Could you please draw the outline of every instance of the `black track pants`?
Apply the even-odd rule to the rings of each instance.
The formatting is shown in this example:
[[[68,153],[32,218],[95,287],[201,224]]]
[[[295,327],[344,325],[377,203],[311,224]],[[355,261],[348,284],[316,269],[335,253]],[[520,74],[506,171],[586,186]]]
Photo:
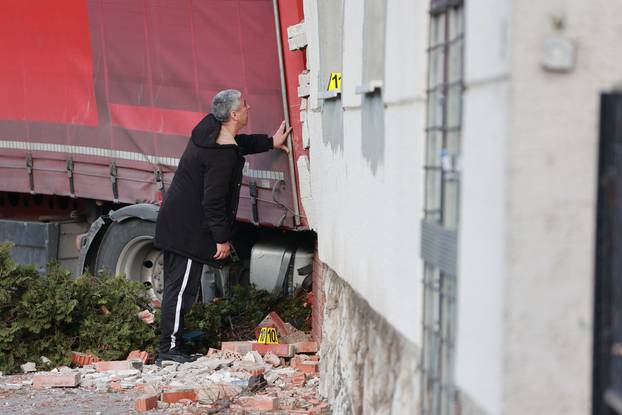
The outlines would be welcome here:
[[[190,259],[172,252],[164,250],[164,291],[161,308],[161,319],[160,326],[161,334],[159,351],[164,352],[180,345],[180,340],[184,325],[184,316],[193,304],[198,292],[203,265]]]

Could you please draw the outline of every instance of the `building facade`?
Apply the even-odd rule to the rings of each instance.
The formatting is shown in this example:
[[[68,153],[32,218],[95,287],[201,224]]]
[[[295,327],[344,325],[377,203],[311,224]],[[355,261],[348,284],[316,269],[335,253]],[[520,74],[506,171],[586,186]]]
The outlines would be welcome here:
[[[622,81],[622,2],[564,0],[536,3],[523,0],[304,0],[306,48],[308,73],[301,75],[301,117],[310,152],[300,177],[306,215],[319,238],[315,289],[320,306],[315,322],[321,322],[322,392],[334,402],[336,413],[505,414],[586,414],[591,412],[594,260],[599,112],[599,96]]]

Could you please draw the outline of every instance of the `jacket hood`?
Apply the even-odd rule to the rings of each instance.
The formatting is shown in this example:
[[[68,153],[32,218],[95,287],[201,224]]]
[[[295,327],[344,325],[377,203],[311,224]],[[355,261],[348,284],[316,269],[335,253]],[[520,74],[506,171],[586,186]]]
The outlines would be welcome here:
[[[206,116],[196,125],[192,131],[191,138],[194,144],[200,147],[212,147],[217,146],[216,141],[219,135],[221,127],[221,123],[211,113]]]

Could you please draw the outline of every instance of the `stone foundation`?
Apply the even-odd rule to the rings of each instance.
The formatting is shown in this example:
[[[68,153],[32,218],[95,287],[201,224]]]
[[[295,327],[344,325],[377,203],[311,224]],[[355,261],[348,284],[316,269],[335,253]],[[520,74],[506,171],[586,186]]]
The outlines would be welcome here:
[[[400,334],[343,280],[325,265],[315,263],[322,266],[314,270],[318,275],[315,281],[320,283],[316,296],[320,297],[323,307],[320,308],[322,327],[320,352],[321,358],[321,377],[320,392],[330,401],[335,414],[418,414],[418,400],[420,393],[420,375],[418,371],[419,349]]]

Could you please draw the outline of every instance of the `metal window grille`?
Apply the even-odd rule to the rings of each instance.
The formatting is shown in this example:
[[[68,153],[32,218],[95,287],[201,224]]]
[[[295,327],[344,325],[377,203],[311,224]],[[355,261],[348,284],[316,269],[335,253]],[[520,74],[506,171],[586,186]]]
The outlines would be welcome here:
[[[434,222],[454,232],[458,226],[462,110],[464,45],[464,10],[461,2],[433,0],[430,15],[430,42],[428,50],[429,64],[428,75],[426,139],[426,158],[425,171],[426,183],[424,216],[427,221]],[[422,415],[445,415],[454,414],[456,389],[454,383],[455,339],[457,315],[456,305],[457,289],[457,276],[443,272],[431,263],[426,262],[424,268],[424,285],[422,381]]]

